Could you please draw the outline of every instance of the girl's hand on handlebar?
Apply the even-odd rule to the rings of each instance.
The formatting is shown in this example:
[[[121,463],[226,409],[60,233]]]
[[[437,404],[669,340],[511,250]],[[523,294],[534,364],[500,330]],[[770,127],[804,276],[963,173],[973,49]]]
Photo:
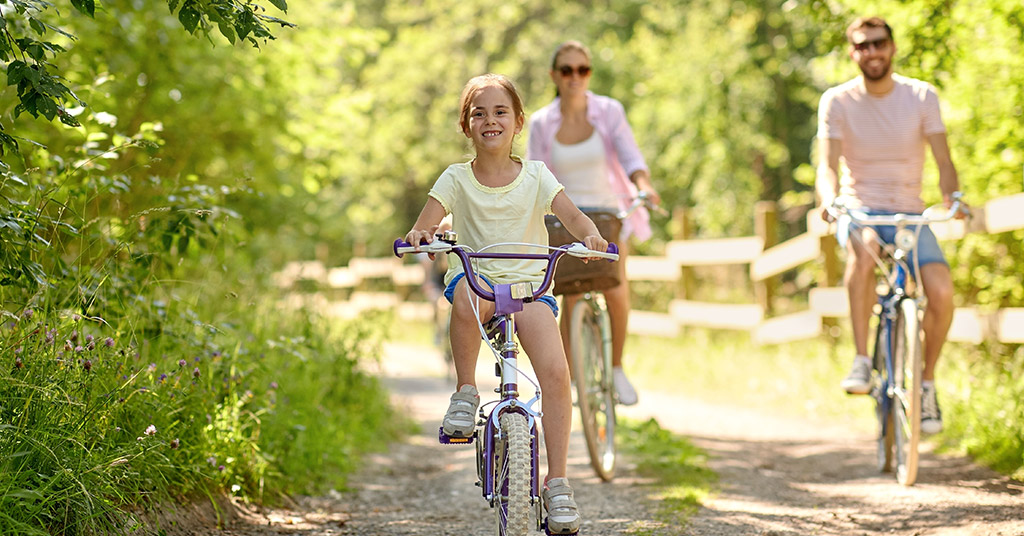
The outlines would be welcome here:
[[[589,235],[584,237],[583,244],[589,249],[596,251],[605,252],[608,248],[608,241],[599,235]],[[597,260],[596,256],[588,258],[582,259],[585,263],[592,259]]]
[[[408,232],[405,238],[405,242],[414,247],[418,252],[421,244],[424,242],[428,244],[434,241],[434,233],[437,229],[439,225],[434,225],[427,229],[413,229]],[[432,252],[427,255],[432,261],[435,256]]]

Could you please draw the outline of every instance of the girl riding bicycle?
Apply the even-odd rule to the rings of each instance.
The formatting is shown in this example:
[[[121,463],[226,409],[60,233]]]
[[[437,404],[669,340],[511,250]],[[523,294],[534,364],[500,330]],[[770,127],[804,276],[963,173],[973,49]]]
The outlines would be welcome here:
[[[591,220],[571,202],[558,182],[542,162],[525,161],[512,154],[512,142],[525,123],[522,101],[512,82],[502,75],[488,74],[472,78],[463,89],[460,100],[460,126],[464,135],[472,141],[476,155],[472,161],[450,165],[431,188],[427,202],[404,241],[413,245],[432,242],[439,222],[447,214],[452,214],[452,229],[459,233],[459,242],[475,249],[500,242],[548,243],[544,215],[554,213],[569,231],[591,249],[604,252],[608,245]],[[581,518],[566,476],[567,457],[572,413],[569,372],[556,321],[557,306],[552,295],[527,304],[515,317],[521,345],[529,356],[544,394],[542,419],[548,467],[543,496],[548,512],[548,529],[554,533],[576,533]],[[494,302],[471,299],[461,263],[451,263],[445,278],[445,295],[453,305],[449,333],[457,376],[457,391],[453,394],[441,428],[450,436],[472,436],[479,399],[475,378],[476,361],[481,341],[478,325],[494,316]],[[479,271],[485,284],[490,285],[528,279],[543,282],[545,261],[528,260],[512,261],[480,261]]]

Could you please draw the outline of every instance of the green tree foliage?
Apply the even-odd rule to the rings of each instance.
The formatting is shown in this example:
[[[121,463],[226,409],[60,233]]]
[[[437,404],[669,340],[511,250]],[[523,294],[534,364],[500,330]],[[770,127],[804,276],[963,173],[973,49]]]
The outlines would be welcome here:
[[[405,234],[434,180],[449,163],[469,158],[470,148],[456,125],[459,90],[468,78],[491,70],[515,79],[530,113],[551,101],[555,90],[548,76],[552,50],[565,39],[583,40],[594,53],[593,91],[621,99],[667,206],[690,208],[702,237],[750,235],[753,205],[761,199],[781,202],[779,239],[802,232],[804,212],[813,205],[815,115],[818,99],[826,88],[857,75],[842,33],[855,14],[883,14],[895,29],[897,71],[937,85],[963,190],[974,204],[1020,191],[1024,144],[1018,128],[1024,108],[1024,6],[1001,0],[904,0],[770,0],[513,0],[497,3],[480,0],[310,0],[292,8],[285,23],[254,2],[221,0],[72,0],[70,9],[37,0],[8,0],[0,5],[0,55],[9,84],[0,94],[0,303],[9,310],[38,300],[38,289],[101,272],[120,259],[119,275],[74,298],[80,304],[119,303],[135,291],[147,270],[180,278],[224,225],[244,243],[219,261],[271,265],[316,255],[337,264],[355,255],[386,255],[392,238]],[[1017,280],[1024,267],[1024,232],[970,236],[949,250],[961,302],[992,308],[1024,305],[1024,291]],[[935,170],[927,168],[927,201],[938,202]],[[669,236],[668,222],[658,223],[658,237]],[[284,10],[284,0],[270,0],[268,9]],[[297,26],[271,36],[271,28]],[[528,131],[516,145],[522,153]]]

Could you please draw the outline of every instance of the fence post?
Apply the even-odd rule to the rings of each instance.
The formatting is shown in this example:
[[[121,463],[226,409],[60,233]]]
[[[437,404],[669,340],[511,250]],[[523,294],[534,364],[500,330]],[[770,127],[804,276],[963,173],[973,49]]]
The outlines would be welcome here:
[[[755,206],[755,234],[763,240],[763,249],[767,250],[777,244],[777,204],[773,201],[758,201]],[[773,310],[773,301],[777,276],[772,276],[755,283],[755,293],[757,301],[762,308],[766,316],[770,315]]]
[[[679,207],[673,210],[672,216],[675,223],[675,234],[674,239],[686,241],[693,238],[694,234],[694,227],[692,215],[686,207]],[[694,288],[695,282],[693,268],[689,266],[680,266],[680,275],[676,290],[676,297],[680,299],[687,299],[691,300],[695,298]]]
[[[842,280],[842,271],[840,265],[838,253],[838,242],[833,234],[825,234],[820,237],[820,247],[823,257],[823,278],[822,285],[826,287],[834,287],[840,284]],[[831,346],[835,349],[841,332],[839,325],[838,319],[831,317],[822,318],[823,322],[823,327],[830,341]]]

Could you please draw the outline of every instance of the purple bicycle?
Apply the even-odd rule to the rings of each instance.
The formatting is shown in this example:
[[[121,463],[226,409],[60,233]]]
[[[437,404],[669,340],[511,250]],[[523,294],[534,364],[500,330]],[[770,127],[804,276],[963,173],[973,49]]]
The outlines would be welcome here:
[[[489,342],[496,359],[495,374],[500,378],[499,399],[480,405],[477,428],[472,437],[450,437],[439,430],[439,441],[443,444],[464,444],[475,441],[478,481],[483,497],[496,512],[496,533],[500,536],[526,536],[533,519],[535,529],[550,534],[544,518],[540,489],[537,420],[541,415],[534,407],[541,399],[540,384],[523,374],[535,387],[535,396],[524,403],[519,397],[518,345],[515,341],[514,313],[523,310],[523,304],[541,298],[550,287],[557,262],[565,254],[578,257],[617,260],[617,246],[609,244],[608,252],[593,251],[579,243],[558,247],[543,245],[515,243],[495,244],[474,252],[468,246],[458,245],[456,233],[447,231],[430,244],[422,244],[418,251],[400,239],[394,241],[393,251],[399,258],[407,253],[455,253],[462,263],[470,290],[481,298],[495,303],[495,315],[480,327],[481,337]],[[493,291],[480,284],[474,268],[474,259],[546,260],[548,264],[543,282],[536,287],[530,281],[495,285]],[[485,251],[500,246],[511,246],[544,249],[548,253],[506,253]]]

